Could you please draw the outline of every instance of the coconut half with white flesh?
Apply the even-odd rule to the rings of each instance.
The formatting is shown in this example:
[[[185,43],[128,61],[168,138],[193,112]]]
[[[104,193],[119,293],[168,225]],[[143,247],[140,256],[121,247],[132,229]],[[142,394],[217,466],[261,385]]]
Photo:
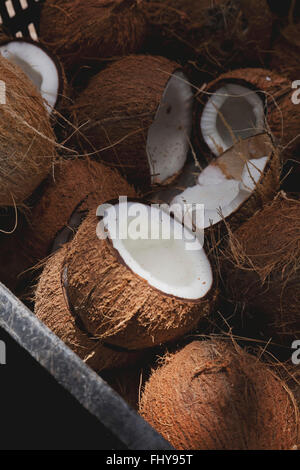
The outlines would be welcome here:
[[[206,229],[217,224],[225,219],[233,227],[249,216],[265,202],[273,198],[279,188],[280,174],[280,161],[279,156],[268,134],[261,134],[241,141],[215,160],[200,173],[196,185],[188,188],[174,198],[171,203],[172,209],[178,218],[184,213],[186,223],[200,234]]]
[[[64,275],[69,301],[72,306],[74,314],[79,317],[87,332],[110,344],[131,350],[137,350],[158,345],[176,339],[196,327],[200,319],[210,314],[216,298],[216,289],[213,282],[212,268],[201,244],[192,232],[161,209],[139,202],[119,201],[108,206],[99,219],[92,213],[85,219],[69,247],[64,263]],[[104,232],[108,237],[102,238]]]
[[[181,171],[187,159],[192,123],[193,95],[191,86],[178,64],[161,57],[141,56],[130,56],[112,64],[92,79],[73,107],[74,118],[80,131],[78,135],[80,145],[84,151],[96,154],[99,159],[106,161],[118,168],[130,182],[144,189],[153,184],[162,184],[168,182]],[[94,105],[101,100],[101,106]]]
[[[6,59],[20,68],[32,82],[41,95],[45,102],[46,109],[51,114],[58,103],[59,98],[62,93],[63,85],[62,70],[59,64],[46,49],[42,47],[38,44],[32,41],[21,39],[7,42],[0,45],[0,54]]]
[[[212,82],[198,95],[195,116],[195,140],[202,153],[208,158],[211,153],[215,156],[219,156],[238,141],[265,131],[272,133],[278,144],[287,149],[286,155],[295,148],[299,141],[297,137],[300,125],[300,115],[292,100],[293,90],[289,79],[271,71],[263,69],[240,69],[223,74],[219,78]]]

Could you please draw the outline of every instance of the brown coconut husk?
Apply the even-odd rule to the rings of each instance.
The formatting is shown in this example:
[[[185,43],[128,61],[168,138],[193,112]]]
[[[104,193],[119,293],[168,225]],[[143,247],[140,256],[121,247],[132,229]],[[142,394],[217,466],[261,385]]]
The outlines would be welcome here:
[[[245,303],[247,307],[255,315],[255,320],[261,324],[265,333],[268,338],[272,337],[274,341],[291,346],[292,339],[299,339],[300,333],[300,243],[300,201],[288,198],[284,193],[280,193],[276,199],[258,212],[229,237],[228,247],[224,254],[223,271],[226,285],[227,295],[232,301]]]
[[[55,139],[43,101],[35,87],[19,67],[12,64],[0,56],[0,78],[6,85],[6,104],[1,104],[1,119],[0,123],[1,129],[0,143],[1,147],[0,168],[0,206],[9,206],[20,205],[25,199],[29,197],[49,172],[56,157],[55,146]]]
[[[231,71],[222,75],[218,78],[210,83],[202,90],[200,90],[197,96],[197,104],[195,110],[195,141],[201,152],[209,154],[208,147],[203,141],[202,136],[199,130],[200,119],[203,109],[212,93],[227,83],[242,85],[257,91],[261,97],[265,105],[265,125],[266,131],[271,133],[275,138],[277,143],[284,151],[285,158],[288,158],[299,144],[300,138],[299,127],[300,129],[300,114],[298,108],[292,103],[292,96],[295,90],[293,90],[289,79],[274,72],[266,69],[249,68]]]
[[[140,49],[144,40],[146,25],[144,15],[141,9],[141,0],[87,0],[83,2],[79,0],[48,0],[42,7],[40,23],[40,39],[60,57],[67,69],[77,68],[84,65],[90,61],[97,61],[115,56],[120,56],[136,52]]]
[[[166,357],[162,366],[153,372],[141,398],[140,413],[156,430],[178,450],[290,450],[298,441],[298,411],[291,393],[284,382],[255,357],[251,356],[237,346],[221,340],[193,342],[173,355]]]
[[[105,346],[102,342],[83,332],[71,313],[61,280],[61,274],[64,258],[67,250],[67,246],[65,246],[49,259],[40,278],[35,295],[35,315],[62,340],[71,349],[89,366],[97,372],[115,367],[119,367],[137,360],[138,355],[134,353],[119,352],[110,348]]]
[[[87,151],[92,153],[98,158],[115,166],[132,183],[144,188],[149,186],[151,182],[150,169],[146,152],[147,132],[153,121],[164,91],[170,77],[179,66],[175,63],[161,57],[154,57],[142,56],[130,56],[114,63],[92,78],[88,86],[80,96],[73,107],[74,119],[80,131],[79,137],[81,146]],[[95,105],[101,97],[101,105]]]
[[[215,285],[205,297],[196,301],[189,301],[173,297],[163,293],[150,286],[145,280],[139,277],[126,266],[108,240],[100,240],[95,233],[98,221],[95,215],[95,211],[91,211],[81,226],[69,247],[65,258],[64,267],[65,283],[70,303],[76,315],[81,319],[86,331],[104,341],[129,350],[138,350],[156,346],[176,339],[195,328],[200,321],[211,313],[217,297],[217,290]]]
[[[152,37],[156,37],[157,49],[161,51],[162,46],[164,53],[173,57],[182,52],[184,60],[188,57],[198,57],[201,68],[210,71],[223,70],[227,68],[244,64],[262,65],[267,51],[270,45],[273,18],[266,0],[200,0],[196,2],[192,0],[151,0],[144,5],[148,20],[153,31],[149,39],[150,49]]]
[[[281,31],[279,36],[272,47],[270,61],[270,68],[272,69],[293,81],[300,79],[300,67],[299,63],[300,47],[300,22],[296,24],[291,24],[287,26]]]
[[[68,241],[75,235],[76,227],[70,226],[70,219],[76,211],[81,220],[80,214],[84,218],[87,211],[106,201],[122,196],[136,197],[135,191],[116,171],[86,157],[85,161],[80,159],[63,161],[55,169],[55,173],[49,176],[44,186],[42,195],[37,203],[32,209],[30,217],[30,226],[26,234],[27,245],[32,261],[37,262],[50,254],[55,238],[62,230],[66,229],[66,237],[61,237],[61,242],[57,243],[55,249],[59,248],[64,241]]]

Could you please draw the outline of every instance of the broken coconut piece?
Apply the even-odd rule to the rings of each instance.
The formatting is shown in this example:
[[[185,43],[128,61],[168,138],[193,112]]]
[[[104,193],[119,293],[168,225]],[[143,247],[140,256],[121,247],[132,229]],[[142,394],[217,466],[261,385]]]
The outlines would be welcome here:
[[[184,214],[186,224],[200,234],[207,228],[234,214],[239,218],[239,210],[253,195],[261,193],[262,200],[272,198],[275,194],[279,184],[280,170],[279,158],[269,137],[264,133],[247,139],[234,146],[205,168],[198,177],[198,184],[188,188],[173,199],[171,205],[174,209],[175,216],[179,219]],[[251,200],[248,204],[249,209],[243,207],[242,213],[244,218],[250,208],[250,216],[256,205]],[[204,208],[204,218],[200,216]],[[260,195],[256,202],[259,206]],[[196,208],[196,204],[205,206]],[[257,158],[253,158],[256,151]]]
[[[96,153],[98,157],[117,167],[127,178],[132,183],[144,189],[155,183],[161,184],[167,182],[181,171],[187,159],[192,121],[193,97],[191,86],[178,64],[161,57],[141,56],[128,56],[112,64],[92,78],[88,86],[82,93],[74,106],[74,119],[80,129],[79,142],[82,148],[89,152]],[[101,106],[94,105],[101,97]]]
[[[217,79],[209,84],[198,97],[198,103],[196,107],[195,118],[199,131],[195,132],[195,137],[202,154],[208,158],[211,152],[218,157],[231,146],[242,139],[260,133],[264,130],[269,131],[277,138],[279,144],[287,147],[286,158],[298,144],[297,136],[299,132],[300,122],[300,114],[292,99],[293,90],[290,79],[268,70],[262,69],[240,69],[223,74]]]
[[[21,68],[26,75],[33,83],[45,101],[48,112],[51,113],[56,105],[61,91],[62,83],[61,71],[59,66],[44,48],[37,44],[26,40],[14,40],[0,45],[0,54],[9,61]]]
[[[200,319],[208,315],[212,310],[217,294],[213,281],[212,269],[202,246],[192,233],[159,208],[153,208],[153,216],[150,220],[150,206],[137,202],[133,204],[129,203],[127,214],[126,203],[120,202],[108,207],[107,217],[100,218],[100,226],[94,212],[90,213],[82,224],[70,245],[64,263],[64,268],[68,297],[75,313],[79,317],[87,332],[111,344],[133,350],[151,347],[173,340],[192,330],[199,323]],[[151,239],[135,239],[140,229],[146,237],[151,219]],[[108,233],[111,239],[99,239],[99,234]],[[121,228],[115,232],[115,224]],[[182,240],[183,235],[187,237],[188,241]],[[171,228],[170,235],[168,231],[169,223]],[[180,236],[178,240],[174,240],[176,235]],[[166,239],[162,238],[165,230]]]

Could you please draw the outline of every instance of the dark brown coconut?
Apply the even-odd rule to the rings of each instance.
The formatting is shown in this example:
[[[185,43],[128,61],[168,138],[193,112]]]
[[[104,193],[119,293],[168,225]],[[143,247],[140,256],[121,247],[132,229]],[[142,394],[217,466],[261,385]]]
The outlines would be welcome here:
[[[88,365],[97,372],[115,367],[120,367],[136,360],[138,356],[134,353],[119,352],[106,346],[100,341],[85,333],[71,313],[63,286],[61,278],[62,267],[66,250],[66,245],[49,259],[45,267],[39,282],[35,295],[35,312],[37,317],[47,326],[71,349]]]
[[[178,450],[289,450],[298,442],[297,411],[285,383],[255,357],[249,355],[238,347],[221,340],[216,341],[193,342],[172,356],[167,356],[163,365],[152,373],[141,398],[140,413],[154,428]]]
[[[224,85],[230,83],[240,85],[256,91],[261,98],[265,106],[265,127],[266,131],[270,131],[284,150],[286,159],[299,143],[299,139],[300,115],[298,107],[293,104],[292,100],[293,90],[289,79],[274,72],[269,70],[252,68],[254,69],[245,69],[235,70],[224,74],[209,84],[204,90],[200,92],[197,99],[198,103],[196,107],[194,125],[195,139],[201,151],[207,154],[208,147],[203,141],[200,125],[200,121],[204,106],[207,104],[209,97]],[[222,149],[218,150],[222,153]]]
[[[40,26],[40,39],[59,56],[68,69],[85,65],[87,61],[96,61],[100,59],[115,56],[120,56],[136,52],[141,48],[144,39],[146,28],[145,18],[141,9],[141,0],[87,0],[83,2],[79,0],[49,0],[42,6]]]
[[[266,206],[238,229],[229,239],[229,247],[225,255],[223,271],[227,289],[227,296],[235,302],[242,302],[255,315],[255,321],[260,323],[268,340],[271,336],[274,340],[290,346],[293,339],[299,339],[300,333],[300,244],[300,202],[296,200],[287,198],[282,192],[273,202]]]
[[[92,79],[77,101],[74,106],[74,120],[80,130],[79,137],[81,146],[86,150],[94,154],[100,159],[114,165],[132,183],[144,188],[149,186],[151,182],[151,174],[146,149],[147,136],[149,128],[153,122],[165,88],[171,76],[179,66],[175,63],[161,57],[141,56],[129,56],[109,66]]]
[[[70,240],[76,231],[76,225],[72,227],[71,218],[79,223],[89,210],[106,201],[122,196],[135,197],[136,193],[133,189],[116,171],[87,158],[83,160],[71,160],[62,162],[55,169],[55,173],[49,176],[44,186],[42,195],[37,203],[33,208],[30,217],[30,226],[26,234],[28,249],[32,260],[38,261],[50,254],[52,248],[57,249],[63,243]],[[56,236],[57,240],[53,247]]]
[[[217,295],[215,285],[205,297],[195,300],[180,299],[157,290],[128,268],[112,246],[109,240],[100,240],[95,233],[98,221],[95,211],[91,211],[81,226],[69,247],[64,262],[64,274],[69,300],[75,313],[81,320],[86,330],[93,335],[108,343],[131,350],[138,350],[154,346],[174,340],[195,328],[201,319],[209,315],[213,309]]]
[[[0,205],[9,206],[20,205],[25,199],[29,197],[36,188],[47,175],[56,157],[55,148],[55,139],[43,101],[33,84],[22,71],[19,67],[12,64],[0,56],[0,78],[6,85],[6,104],[1,104],[1,130],[0,143],[1,147],[0,168]]]
[[[196,2],[192,0],[164,0],[154,1],[150,0],[145,6],[149,23],[153,28],[152,36],[157,36],[158,51],[165,47],[165,52],[173,57],[182,51],[184,55],[200,57],[201,69],[216,70],[223,70],[227,67],[245,63],[257,65],[262,65],[264,57],[270,46],[272,23],[272,16],[266,0],[200,0]],[[149,46],[152,46],[150,37]]]
[[[300,66],[299,62],[300,48],[300,22],[296,24],[292,24],[285,27],[281,32],[274,44],[271,51],[270,68],[287,77],[292,81],[299,80],[300,78]]]

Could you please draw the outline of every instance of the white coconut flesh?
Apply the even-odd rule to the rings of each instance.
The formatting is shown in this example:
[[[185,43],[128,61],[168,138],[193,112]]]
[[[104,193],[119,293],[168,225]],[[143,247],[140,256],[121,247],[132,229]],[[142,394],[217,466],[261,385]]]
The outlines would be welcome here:
[[[212,286],[213,278],[211,266],[202,245],[193,233],[157,206],[150,206],[139,203],[120,203],[106,210],[103,220],[103,225],[115,249],[126,266],[139,277],[144,279],[151,286],[165,294],[188,300],[195,300],[203,298],[208,292]]]
[[[153,123],[150,127],[148,132],[146,148],[150,170],[152,177],[152,183],[162,183],[178,173],[183,167],[186,161],[189,148],[190,137],[192,125],[192,117],[193,95],[191,87],[184,74],[180,71],[176,71],[169,80],[165,90]]]
[[[264,126],[264,107],[261,99],[256,92],[244,86],[229,83],[220,88],[210,97],[203,110],[200,123],[201,131],[204,140],[212,152],[217,156],[223,153],[238,141],[255,135],[263,132]]]
[[[180,219],[184,214],[191,228],[195,228],[200,232],[212,225],[216,224],[236,211],[250,196],[256,188],[270,157],[265,156],[263,157],[249,160],[245,163],[240,180],[234,179],[228,179],[221,169],[215,164],[211,164],[199,175],[198,184],[185,190],[174,198],[171,204],[180,208],[175,215]],[[192,204],[204,205],[204,220],[200,216],[196,217],[197,211],[203,211],[202,207],[190,206]],[[199,220],[203,225],[194,227],[195,221]]]
[[[60,79],[58,70],[54,62],[48,54],[41,48],[37,45],[23,41],[12,41],[0,47],[0,51],[1,55],[11,62],[20,67],[35,85],[45,101],[45,105],[49,113],[51,113],[57,101],[59,90]]]

